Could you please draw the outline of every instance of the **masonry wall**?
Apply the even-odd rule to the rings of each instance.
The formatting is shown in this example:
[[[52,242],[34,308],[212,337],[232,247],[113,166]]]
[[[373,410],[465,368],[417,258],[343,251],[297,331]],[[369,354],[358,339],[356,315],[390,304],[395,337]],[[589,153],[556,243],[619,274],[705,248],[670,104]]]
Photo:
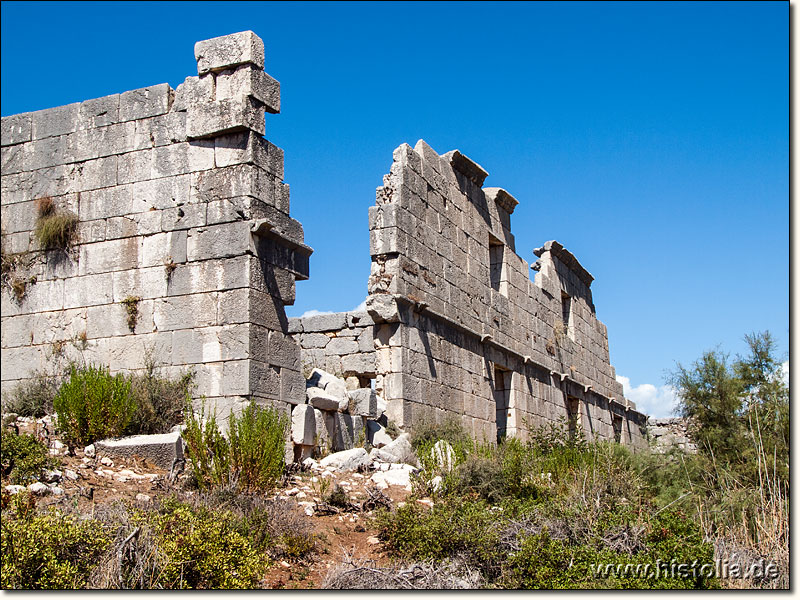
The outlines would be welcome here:
[[[377,194],[376,206],[370,208],[370,235],[372,261],[367,309],[376,323],[378,385],[388,403],[387,415],[405,428],[421,420],[441,420],[456,415],[476,437],[494,441],[498,432],[525,438],[530,428],[563,418],[577,420],[590,438],[618,439],[635,446],[643,446],[646,417],[625,399],[610,362],[606,328],[596,317],[591,292],[592,276],[556,241],[537,249],[536,280],[529,278],[529,264],[516,254],[510,219],[517,202],[505,189],[481,187],[487,174],[481,167],[457,151],[440,156],[421,140],[414,149],[404,144],[394,151],[394,163]]]
[[[365,312],[341,312],[343,313],[324,314],[301,318],[289,319],[289,330],[301,348],[301,362],[304,371],[309,372],[314,368],[320,368],[334,375],[353,379],[349,388],[370,387],[368,380],[376,377],[375,349],[373,341],[373,319]]]
[[[289,216],[289,187],[283,181],[283,151],[263,138],[266,114],[280,111],[280,85],[264,72],[264,43],[250,31],[196,43],[197,73],[175,89],[163,84],[56,108],[2,118],[2,236],[4,265],[2,295],[2,393],[39,370],[51,370],[70,358],[108,364],[113,372],[141,369],[148,353],[174,375],[188,368],[196,371],[197,395],[206,395],[222,412],[252,398],[282,406],[304,401],[305,389],[298,346],[288,335],[284,305],[294,303],[295,279],[307,279],[310,248],[304,245],[302,225]],[[76,241],[69,250],[41,248],[36,239],[37,199],[51,197],[59,211],[69,211],[79,218]],[[135,325],[128,326],[128,307],[135,307]]]

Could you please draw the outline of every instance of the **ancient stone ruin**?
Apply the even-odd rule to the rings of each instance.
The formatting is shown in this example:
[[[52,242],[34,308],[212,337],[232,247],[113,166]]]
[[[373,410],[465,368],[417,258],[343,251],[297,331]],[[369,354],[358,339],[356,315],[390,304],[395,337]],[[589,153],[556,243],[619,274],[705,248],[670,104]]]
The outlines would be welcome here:
[[[646,416],[625,398],[610,363],[606,327],[596,319],[589,274],[563,245],[551,240],[538,249],[533,267],[516,254],[510,219],[518,200],[501,188],[482,188],[487,171],[455,149],[441,156],[424,142],[400,146],[369,215],[372,262],[366,312],[329,314],[288,320],[283,307],[294,303],[296,280],[308,279],[311,248],[304,244],[302,225],[289,215],[289,187],[283,180],[283,152],[263,137],[265,114],[280,111],[280,85],[264,72],[264,43],[250,31],[196,43],[197,73],[175,89],[165,84],[2,119],[2,388],[4,392],[55,361],[79,359],[109,365],[112,372],[141,370],[147,354],[175,373],[194,368],[198,398],[205,395],[223,416],[252,400],[291,413],[296,458],[324,444],[333,449],[349,448],[382,433],[389,422],[408,432],[419,422],[458,418],[475,438],[493,441],[507,435],[525,438],[534,427],[559,420],[593,439],[615,439],[638,448],[646,445]],[[74,225],[65,238],[42,242],[41,225],[54,215]]]

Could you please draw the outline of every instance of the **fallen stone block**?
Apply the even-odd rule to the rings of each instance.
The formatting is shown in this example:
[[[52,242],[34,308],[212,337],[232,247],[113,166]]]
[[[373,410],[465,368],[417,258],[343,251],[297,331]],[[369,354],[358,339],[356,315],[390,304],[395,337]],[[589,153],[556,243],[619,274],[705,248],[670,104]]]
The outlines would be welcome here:
[[[308,387],[306,391],[307,398],[310,405],[319,410],[332,411],[343,411],[348,408],[348,404],[347,400],[341,397],[330,394],[321,388],[317,387]]]
[[[355,416],[343,413],[332,413],[334,422],[333,449],[338,451],[352,448],[357,445],[361,444],[366,438],[366,433],[364,429],[364,419],[359,416]]]
[[[307,387],[317,387],[322,389],[329,394],[338,398],[342,398],[347,399],[347,389],[345,380],[323,370],[315,368],[307,381]]]
[[[418,462],[410,443],[409,434],[405,433],[389,444],[380,449],[376,448],[371,451],[374,453],[373,459],[380,460],[391,463],[405,463],[417,465]]]
[[[371,476],[371,480],[380,490],[390,486],[398,486],[403,487],[408,491],[412,491],[411,480],[411,475],[413,467],[409,465],[403,465],[411,467],[408,469],[394,469],[386,471],[380,471],[375,473]]]
[[[392,439],[386,431],[384,427],[377,422],[369,420],[366,425],[367,429],[367,439],[374,448],[382,448],[391,443]]]
[[[377,418],[377,396],[374,390],[367,388],[360,388],[348,392],[349,403],[348,412],[352,415],[357,415],[366,417],[370,419]]]
[[[455,454],[451,445],[446,440],[439,440],[434,445],[431,451],[431,456],[434,462],[437,466],[439,470],[446,473],[451,471],[454,465],[455,459]]]
[[[175,462],[184,460],[183,442],[179,432],[172,432],[167,434],[139,435],[118,439],[110,439],[99,441],[94,444],[97,453],[122,458],[130,458],[136,456],[146,459],[153,464],[166,470],[170,470]]]
[[[305,446],[313,446],[316,433],[316,421],[313,407],[308,405],[303,404],[295,406],[292,412],[292,417],[291,432],[293,443]]]
[[[364,448],[355,448],[331,454],[320,461],[320,465],[324,468],[331,468],[336,471],[340,472],[345,471],[355,470],[370,463],[370,459],[368,454]]]

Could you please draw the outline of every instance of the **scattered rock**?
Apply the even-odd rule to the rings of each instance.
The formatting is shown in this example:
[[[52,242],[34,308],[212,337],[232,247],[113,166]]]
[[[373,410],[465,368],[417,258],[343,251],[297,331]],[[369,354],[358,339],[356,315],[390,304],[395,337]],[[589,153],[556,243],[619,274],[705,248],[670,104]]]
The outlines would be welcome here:
[[[112,467],[114,466],[113,460],[107,456],[103,456],[100,460],[100,463],[105,466]]]
[[[78,473],[74,471],[69,469],[65,469],[64,472],[64,477],[70,480],[74,481],[78,479],[79,477]]]
[[[58,496],[64,494],[64,490],[60,487],[55,485],[51,485],[50,488],[50,492],[54,495]]]
[[[332,411],[342,411],[348,408],[347,399],[329,393],[321,388],[315,387],[309,387],[306,391],[308,401],[310,405],[319,410]]]
[[[84,456],[88,458],[92,458],[96,456],[96,449],[94,444],[90,444],[84,448]]]
[[[45,482],[50,483],[54,483],[60,481],[62,477],[62,471],[55,469],[57,470],[44,470],[43,474],[43,478]]]
[[[360,466],[369,464],[370,459],[365,449],[361,448],[355,448],[335,453],[324,458],[320,461],[320,465],[325,468],[330,468],[338,472],[358,469]]]
[[[379,489],[384,489],[389,486],[397,486],[404,487],[408,492],[412,489],[410,477],[415,468],[409,465],[402,465],[409,469],[395,469],[377,472],[372,475],[371,479]]]
[[[436,475],[438,476],[433,477],[430,482],[431,488],[434,492],[441,492],[443,479],[440,475]]]
[[[380,543],[380,539],[374,536],[371,536],[367,538],[367,543],[372,544],[370,545],[375,545]]]
[[[319,463],[317,461],[312,458],[307,458],[302,462],[302,466],[305,468],[313,470],[319,467]]]
[[[135,496],[136,501],[146,503],[151,501],[151,496],[148,495],[143,493],[139,493]]]
[[[25,491],[27,488],[24,486],[20,485],[16,485],[10,484],[12,485],[7,485],[3,488],[12,495]]]
[[[29,485],[28,490],[32,493],[38,495],[43,496],[50,493],[51,488],[45,484],[41,482],[36,482]]]

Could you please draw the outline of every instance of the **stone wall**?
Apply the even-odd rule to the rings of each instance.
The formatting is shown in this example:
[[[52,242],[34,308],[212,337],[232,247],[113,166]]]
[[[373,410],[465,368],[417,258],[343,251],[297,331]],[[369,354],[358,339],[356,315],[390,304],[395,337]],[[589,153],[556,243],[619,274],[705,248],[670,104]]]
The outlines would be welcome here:
[[[323,314],[302,318],[289,319],[289,330],[301,347],[301,363],[305,372],[309,372],[314,368],[319,368],[350,381],[347,388],[370,387],[368,380],[376,377],[373,321],[366,312],[344,312],[340,313]]]
[[[678,449],[690,453],[697,453],[697,446],[691,439],[689,432],[689,419],[679,417],[667,418],[661,418],[649,417],[647,424],[648,433],[650,440],[651,446],[655,452],[661,453],[665,453],[673,449]]]
[[[37,370],[51,369],[57,360],[78,359],[108,364],[113,372],[142,369],[147,352],[174,373],[194,368],[198,395],[206,395],[221,411],[252,398],[286,407],[306,399],[298,346],[288,334],[284,305],[294,303],[295,279],[307,279],[310,248],[304,245],[302,225],[289,216],[289,187],[283,181],[283,151],[263,138],[266,114],[280,111],[280,84],[264,72],[264,43],[250,31],[196,43],[197,73],[173,90],[166,83],[56,108],[2,118],[2,236],[4,261],[2,295],[2,388],[4,393]],[[78,216],[77,236],[69,249],[41,249],[34,233],[39,218],[37,200],[50,197],[58,211]]]
[[[517,201],[503,188],[481,188],[487,172],[456,150],[440,156],[421,140],[414,149],[404,144],[395,150],[393,163],[369,215],[372,268],[368,286],[367,310],[375,322],[377,386],[388,403],[387,416],[405,428],[422,420],[439,422],[454,415],[479,439],[495,440],[498,434],[525,436],[532,427],[560,419],[583,428],[589,438],[616,439],[637,447],[645,447],[645,416],[626,400],[610,363],[606,328],[596,317],[590,288],[593,277],[556,241],[536,250],[535,282],[529,276],[529,264],[516,254],[510,220]]]

